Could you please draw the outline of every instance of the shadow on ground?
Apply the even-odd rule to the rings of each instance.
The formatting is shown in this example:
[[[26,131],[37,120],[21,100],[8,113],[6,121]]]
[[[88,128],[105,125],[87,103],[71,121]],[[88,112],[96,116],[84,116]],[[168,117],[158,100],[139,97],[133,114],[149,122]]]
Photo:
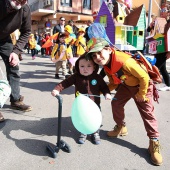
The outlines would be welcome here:
[[[15,142],[16,146],[20,149],[27,153],[40,156],[51,156],[47,153],[46,149],[47,145],[51,145],[53,147],[56,145],[58,137],[58,118],[44,118],[40,120],[14,120],[8,119],[4,122],[0,124],[0,131],[9,139]],[[73,126],[71,122],[71,118],[69,117],[63,117],[61,123],[62,123],[61,130],[61,140],[63,136],[64,137],[66,137],[73,138],[76,142],[77,137],[79,134]],[[56,143],[53,144],[46,141],[37,139],[38,138],[42,137],[44,136],[56,136]],[[23,139],[17,139],[17,133],[23,133]],[[24,134],[25,132],[30,133],[28,134]],[[22,134],[18,135],[21,136],[21,135]]]
[[[145,159],[148,164],[151,164],[150,157],[149,152],[148,154],[148,149],[144,148],[141,148],[128,141],[126,141],[126,139],[122,137],[116,138],[108,138],[106,134],[107,134],[107,131],[101,129],[100,132],[100,136],[102,140],[106,140],[113,143],[113,144],[128,148],[128,149],[136,155],[139,155],[140,157]]]

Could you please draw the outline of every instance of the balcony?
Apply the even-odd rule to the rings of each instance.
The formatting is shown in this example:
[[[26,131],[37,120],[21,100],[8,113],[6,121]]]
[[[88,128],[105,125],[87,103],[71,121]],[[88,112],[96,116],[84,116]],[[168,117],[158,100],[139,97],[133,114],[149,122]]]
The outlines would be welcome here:
[[[54,5],[52,0],[45,0],[41,1],[43,0],[40,0],[36,1],[35,3],[35,1],[31,3],[30,1],[29,5],[31,10],[31,16],[34,17],[41,17],[45,15],[52,14],[56,13],[55,12],[54,9]]]

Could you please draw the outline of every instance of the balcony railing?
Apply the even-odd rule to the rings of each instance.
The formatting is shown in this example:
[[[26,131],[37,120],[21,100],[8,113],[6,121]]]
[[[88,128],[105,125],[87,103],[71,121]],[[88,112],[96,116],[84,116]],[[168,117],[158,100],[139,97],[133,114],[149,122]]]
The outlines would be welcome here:
[[[52,10],[53,6],[53,1],[51,0],[39,0],[35,2],[34,2],[30,4],[29,4],[31,11],[32,12],[33,12],[39,9],[48,9]],[[49,4],[51,5],[48,5]]]
[[[44,9],[43,8],[43,6],[40,8],[40,2],[38,1],[35,2],[30,5],[31,12],[33,12],[39,9]]]

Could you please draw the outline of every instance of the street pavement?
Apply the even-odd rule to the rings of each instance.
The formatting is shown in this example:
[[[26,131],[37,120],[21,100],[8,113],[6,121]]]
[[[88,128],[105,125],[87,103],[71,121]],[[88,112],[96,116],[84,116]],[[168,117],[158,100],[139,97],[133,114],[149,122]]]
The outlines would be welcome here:
[[[10,104],[9,99],[5,104],[4,108],[0,110],[3,114],[6,120],[4,123],[0,123],[0,169],[7,170],[39,170],[95,170],[95,169],[102,170],[158,170],[170,170],[170,110],[170,91],[166,92],[159,92],[159,104],[155,103],[155,114],[158,120],[159,130],[161,135],[160,140],[162,148],[163,165],[159,167],[152,164],[147,150],[149,144],[149,140],[146,134],[142,120],[133,100],[130,100],[125,107],[126,119],[128,131],[128,136],[113,139],[107,138],[106,133],[108,130],[112,130],[115,124],[112,118],[112,114],[110,102],[101,97],[101,104],[103,119],[100,133],[101,137],[101,145],[93,145],[89,137],[84,145],[77,144],[76,140],[78,139],[79,133],[72,124],[70,116],[72,104],[74,100],[74,86],[64,90],[61,94],[63,98],[62,111],[61,134],[61,139],[65,141],[71,148],[71,153],[68,153],[61,150],[57,153],[57,158],[52,158],[50,152],[48,152],[46,148],[49,144],[53,147],[55,146],[57,141],[58,119],[58,100],[54,97],[51,96],[51,91],[57,83],[61,81],[63,78],[59,80],[54,79],[55,69],[54,65],[47,56],[43,58],[39,56],[33,61],[29,53],[23,55],[24,60],[20,63],[21,83],[21,94],[25,97],[24,102],[32,106],[33,110],[30,112],[23,112],[10,109]],[[0,58],[0,65],[4,72],[4,65],[2,60]],[[168,61],[167,66],[170,71],[170,62]],[[161,87],[163,84],[157,86]]]

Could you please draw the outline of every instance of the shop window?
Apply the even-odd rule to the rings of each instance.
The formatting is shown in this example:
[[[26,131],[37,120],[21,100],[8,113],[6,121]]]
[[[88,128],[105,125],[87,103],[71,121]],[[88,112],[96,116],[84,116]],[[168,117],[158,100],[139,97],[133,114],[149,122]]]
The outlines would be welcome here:
[[[91,9],[91,0],[83,0],[83,8],[87,9]]]
[[[72,0],[61,0],[61,5],[63,6],[67,6],[72,7]]]

